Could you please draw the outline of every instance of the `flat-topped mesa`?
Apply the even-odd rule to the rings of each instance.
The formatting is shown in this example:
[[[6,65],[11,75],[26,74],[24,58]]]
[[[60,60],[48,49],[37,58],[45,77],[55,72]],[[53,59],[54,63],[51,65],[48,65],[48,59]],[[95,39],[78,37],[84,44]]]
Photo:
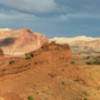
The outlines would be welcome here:
[[[37,34],[30,29],[21,29],[19,30],[14,30],[4,31],[0,31],[0,47],[3,51],[5,55],[17,56],[24,55],[24,54],[35,50],[40,48],[44,43],[48,41],[45,36],[46,35],[38,34]]]
[[[63,44],[67,43],[71,45],[71,44],[75,44],[79,42],[91,42],[96,40],[100,40],[100,38],[93,37],[81,36],[78,36],[74,37],[56,37],[49,40],[49,42],[55,41],[56,43]]]

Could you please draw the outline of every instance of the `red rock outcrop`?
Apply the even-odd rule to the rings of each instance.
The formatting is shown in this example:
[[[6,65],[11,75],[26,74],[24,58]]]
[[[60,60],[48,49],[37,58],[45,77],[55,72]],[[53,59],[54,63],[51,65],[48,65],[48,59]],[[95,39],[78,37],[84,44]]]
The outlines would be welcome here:
[[[67,45],[63,45],[57,44],[53,42],[51,43],[45,43],[41,48],[37,50],[27,54],[26,56],[34,55],[33,56],[33,57],[29,59],[28,59],[21,57],[14,57],[4,58],[0,59],[0,65],[2,65],[2,67],[0,67],[0,97],[4,98],[2,99],[5,100],[28,100],[27,97],[32,95],[34,98],[34,100],[40,100],[40,98],[41,98],[45,99],[43,97],[34,95],[35,93],[33,92],[34,84],[40,89],[41,89],[41,85],[46,88],[50,84],[53,82],[54,82],[54,84],[53,86],[56,86],[57,80],[56,78],[60,76],[58,75],[61,75],[61,72],[58,71],[62,70],[60,69],[67,68],[68,72],[68,77],[71,70],[72,72],[72,67],[70,67],[68,68],[71,58],[71,52],[70,47],[66,44]],[[56,93],[57,89],[58,88],[54,87],[56,88],[55,90],[51,90],[51,92]],[[76,67],[74,67],[73,70],[74,73],[76,71]],[[14,61],[14,63],[10,63],[8,62]],[[54,100],[53,97],[49,99],[52,100],[50,99]],[[59,100],[61,99],[57,99],[55,100]],[[34,90],[37,91],[38,89]],[[36,82],[38,83],[33,83]],[[39,85],[40,83],[40,87]],[[48,89],[47,91],[49,91]],[[1,98],[0,100],[2,100]],[[2,95],[3,94],[5,95]]]
[[[70,48],[68,44],[61,45],[59,44],[54,43],[56,42],[52,42],[50,43],[46,43],[38,50],[27,54],[25,55],[29,55],[35,57],[36,55],[36,58],[42,61],[42,59],[44,63],[45,62],[55,64],[63,63],[67,62],[69,64],[71,61],[72,53]]]
[[[22,29],[18,30],[14,30],[0,31],[0,46],[3,51],[5,55],[16,55],[16,56],[20,55],[24,55],[24,54],[35,50],[41,47],[44,43],[48,41],[45,36],[41,34],[36,34],[35,32],[31,32],[33,31],[29,29]]]
[[[88,84],[87,83],[89,82],[98,86],[95,81],[96,81],[97,78],[99,79],[99,77],[98,77],[93,81],[90,81],[94,79],[92,79],[89,70],[89,75],[83,68],[79,68],[75,65],[67,64],[70,63],[71,57],[71,51],[68,45],[67,44],[65,45],[56,44],[53,42],[49,44],[48,43],[44,44],[41,48],[33,52],[29,53],[29,55],[32,54],[33,56],[32,58],[28,59],[22,57],[18,57],[4,58],[0,59],[1,66],[0,69],[0,93],[1,91],[0,96],[4,98],[4,100],[28,100],[27,98],[28,96],[32,96],[34,99],[35,100],[42,100],[40,99],[46,100],[65,100],[66,96],[68,99],[69,100],[82,100],[83,94],[84,93],[85,93],[84,87],[86,86],[87,88]],[[8,63],[12,61],[14,61],[14,63]],[[93,99],[96,100],[100,100],[98,99]],[[91,87],[90,85],[89,89]],[[1,95],[1,94],[5,94],[3,95]],[[86,92],[87,94],[87,89]]]

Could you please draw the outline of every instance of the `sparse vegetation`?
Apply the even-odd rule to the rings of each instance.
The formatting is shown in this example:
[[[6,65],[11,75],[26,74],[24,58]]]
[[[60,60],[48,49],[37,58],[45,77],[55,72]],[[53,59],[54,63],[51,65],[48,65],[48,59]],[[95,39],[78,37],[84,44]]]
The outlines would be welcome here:
[[[94,64],[99,65],[100,65],[100,61],[97,60],[93,62]]]
[[[84,100],[89,100],[86,98],[84,98]]]
[[[77,79],[72,81],[77,82],[80,80]]]
[[[87,63],[85,64],[92,65],[92,63],[88,61],[89,62],[85,62]]]
[[[32,96],[28,96],[28,100],[34,100],[34,98]]]
[[[61,80],[61,84],[64,85],[66,84],[66,81],[63,80],[62,82]]]
[[[10,64],[14,64],[16,62],[14,60],[10,60],[9,63]]]
[[[75,61],[72,61],[71,64],[75,64]]]
[[[90,61],[86,62],[86,64],[91,65],[100,65],[100,61],[98,60],[94,60],[96,61]]]
[[[33,56],[29,55],[24,58],[27,60],[28,60],[32,58],[32,57]]]

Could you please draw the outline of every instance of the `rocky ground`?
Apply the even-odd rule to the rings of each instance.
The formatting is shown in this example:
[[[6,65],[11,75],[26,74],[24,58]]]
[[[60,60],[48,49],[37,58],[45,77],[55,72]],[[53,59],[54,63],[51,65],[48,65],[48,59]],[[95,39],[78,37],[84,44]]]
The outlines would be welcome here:
[[[39,49],[39,50],[26,54],[26,56],[20,57],[5,57],[2,55],[0,59],[0,94],[1,100],[28,100],[28,96],[32,96],[35,100],[100,100],[100,66],[98,65],[91,65],[83,64],[85,65],[76,64],[72,63],[71,59],[72,53],[68,45],[61,45],[53,43],[49,43],[51,44],[46,44]]]
[[[68,37],[70,38],[65,37],[61,37],[57,38],[58,37],[48,40],[51,41],[49,42],[54,41],[59,44],[64,44],[68,43],[69,44],[72,51],[72,60],[74,63],[83,65],[84,64],[96,65],[100,65],[100,38],[98,37],[99,38],[93,37],[81,36],[77,36],[75,37]]]

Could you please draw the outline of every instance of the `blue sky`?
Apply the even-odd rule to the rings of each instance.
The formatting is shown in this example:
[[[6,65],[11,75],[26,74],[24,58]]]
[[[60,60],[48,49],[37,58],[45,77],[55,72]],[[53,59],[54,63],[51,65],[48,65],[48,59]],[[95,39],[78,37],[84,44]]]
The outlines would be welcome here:
[[[100,36],[100,0],[0,0],[0,28],[11,28],[15,29],[26,28],[30,28],[34,30],[32,31],[43,33],[49,38],[56,37],[65,37],[81,35],[93,36],[97,37]]]

